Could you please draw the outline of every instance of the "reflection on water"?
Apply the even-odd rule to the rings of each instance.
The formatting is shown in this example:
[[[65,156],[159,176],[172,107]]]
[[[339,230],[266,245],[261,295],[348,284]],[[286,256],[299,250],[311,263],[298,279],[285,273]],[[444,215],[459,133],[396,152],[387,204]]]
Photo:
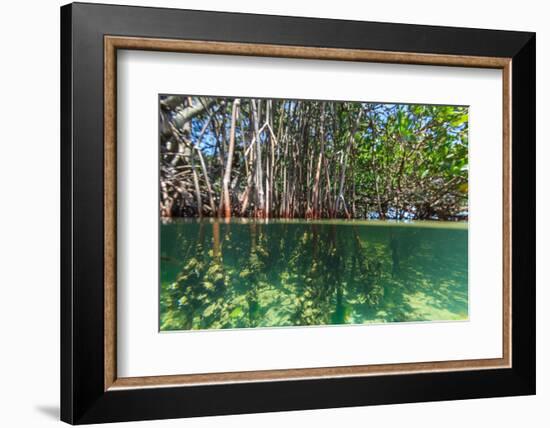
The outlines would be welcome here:
[[[160,263],[160,327],[162,331],[175,330],[354,324],[386,322],[463,320],[468,318],[467,248],[468,244],[467,224],[463,223],[421,223],[409,224],[385,222],[346,221],[271,221],[267,222],[233,220],[229,222],[209,220],[180,220],[161,224]]]

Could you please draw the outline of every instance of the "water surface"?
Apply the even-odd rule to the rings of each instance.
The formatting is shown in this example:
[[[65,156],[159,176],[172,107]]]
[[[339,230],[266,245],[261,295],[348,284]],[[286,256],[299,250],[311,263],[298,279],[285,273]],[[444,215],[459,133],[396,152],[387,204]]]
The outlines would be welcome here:
[[[395,222],[338,220],[316,221],[289,221],[283,220],[255,221],[235,219],[231,221],[183,219],[160,223],[160,327],[161,331],[178,330],[355,324],[395,322],[464,320],[468,318],[468,232],[466,223],[434,222],[400,223]]]

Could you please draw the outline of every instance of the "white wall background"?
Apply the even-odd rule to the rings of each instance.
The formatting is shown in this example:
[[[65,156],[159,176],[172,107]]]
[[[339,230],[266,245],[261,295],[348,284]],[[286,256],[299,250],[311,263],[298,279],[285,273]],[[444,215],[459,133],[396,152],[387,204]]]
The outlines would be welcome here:
[[[56,0],[29,0],[22,2],[4,2],[0,13],[1,51],[0,82],[0,326],[0,425],[8,427],[42,427],[59,425],[59,59],[59,7],[63,2]],[[549,299],[550,251],[544,239],[550,237],[550,227],[542,216],[550,211],[547,189],[550,184],[550,170],[544,162],[550,157],[549,134],[544,128],[550,110],[545,100],[550,96],[549,77],[550,28],[547,21],[550,16],[542,0],[494,1],[464,0],[452,3],[436,0],[361,2],[354,0],[299,2],[295,0],[277,0],[266,2],[255,0],[205,0],[199,1],[167,0],[119,1],[128,4],[349,19],[537,31],[537,141],[537,203],[538,359],[538,396],[309,411],[148,422],[139,423],[140,426],[177,427],[197,427],[362,426],[451,427],[497,426],[501,428],[522,426],[537,427],[548,426],[550,419],[546,408],[550,403],[550,318],[543,303]]]

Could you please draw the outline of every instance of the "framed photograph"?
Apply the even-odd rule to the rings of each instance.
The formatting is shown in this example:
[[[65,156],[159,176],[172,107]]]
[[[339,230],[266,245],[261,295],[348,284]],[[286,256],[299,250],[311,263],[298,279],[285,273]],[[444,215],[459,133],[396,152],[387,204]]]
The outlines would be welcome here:
[[[75,424],[535,394],[535,37],[532,33],[75,3],[61,8],[62,249],[61,318],[61,419]]]

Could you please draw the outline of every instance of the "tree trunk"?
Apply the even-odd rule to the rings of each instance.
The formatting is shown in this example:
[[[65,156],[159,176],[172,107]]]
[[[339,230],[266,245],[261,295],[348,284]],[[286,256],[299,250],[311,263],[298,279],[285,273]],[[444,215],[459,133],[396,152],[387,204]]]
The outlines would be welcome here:
[[[192,151],[190,162],[191,160],[191,165],[192,169],[193,179],[195,190],[196,197],[197,201],[197,209],[198,215],[201,219],[202,217],[202,200],[200,191],[200,187],[198,177],[195,166],[193,153]]]
[[[233,103],[232,111],[230,135],[228,152],[226,165],[223,180],[223,191],[222,189],[223,197],[224,211],[225,218],[231,218],[231,201],[229,189],[234,151],[235,142],[236,124],[238,109],[240,103],[240,99],[236,98]]]
[[[260,122],[259,113],[261,104],[261,100],[257,100],[258,106],[256,109],[256,100],[251,100],[255,136],[256,140],[256,166],[255,170],[256,176],[256,184],[255,182],[256,190],[256,217],[263,218],[265,213],[265,198],[263,186],[262,156],[261,149],[261,145],[259,127],[259,120]]]
[[[324,150],[324,127],[325,105],[323,102],[321,105],[320,130],[320,150],[316,169],[314,185],[313,190],[313,218],[319,218],[321,211],[321,204],[319,198],[319,188],[321,172],[321,168],[323,160]]]
[[[338,213],[340,205],[341,200],[344,204],[344,208],[348,217],[349,217],[349,213],[347,213],[347,208],[345,203],[344,194],[344,190],[346,175],[347,158],[348,158],[352,145],[354,141],[354,137],[356,132],[364,110],[361,109],[358,114],[353,129],[349,138],[345,153],[343,153],[341,170],[339,191],[337,197],[335,201],[335,209]]]

